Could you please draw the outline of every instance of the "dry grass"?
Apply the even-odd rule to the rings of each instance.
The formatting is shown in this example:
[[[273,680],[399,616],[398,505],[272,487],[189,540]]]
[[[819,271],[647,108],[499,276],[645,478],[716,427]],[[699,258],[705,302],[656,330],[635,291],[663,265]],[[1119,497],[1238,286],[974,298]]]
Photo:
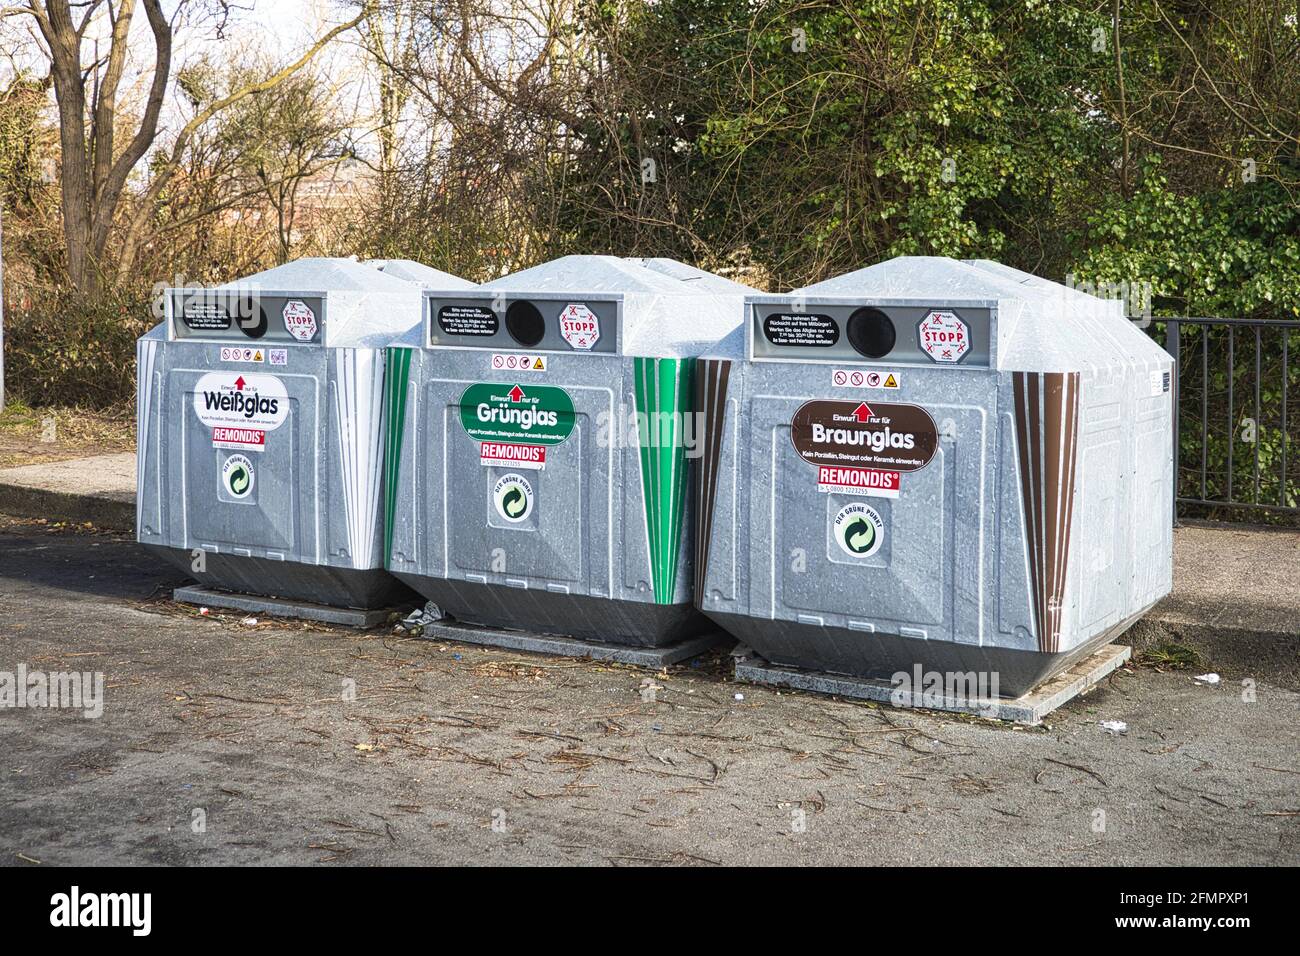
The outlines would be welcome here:
[[[32,408],[18,400],[10,400],[0,414],[0,468],[11,467],[92,455],[134,451],[135,444],[135,423],[133,406],[125,405],[106,410],[50,407]]]

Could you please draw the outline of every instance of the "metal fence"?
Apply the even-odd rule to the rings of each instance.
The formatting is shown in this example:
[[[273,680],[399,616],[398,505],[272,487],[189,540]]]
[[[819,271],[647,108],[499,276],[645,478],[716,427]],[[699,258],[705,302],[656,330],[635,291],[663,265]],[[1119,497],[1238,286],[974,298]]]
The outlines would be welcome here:
[[[1247,510],[1266,515],[1300,517],[1300,470],[1295,459],[1300,437],[1300,408],[1292,407],[1292,400],[1300,391],[1300,370],[1290,361],[1300,347],[1300,321],[1273,321],[1209,317],[1183,317],[1156,320],[1154,333],[1163,325],[1165,349],[1175,358],[1174,459],[1176,487],[1176,511],[1218,517],[1242,517]]]

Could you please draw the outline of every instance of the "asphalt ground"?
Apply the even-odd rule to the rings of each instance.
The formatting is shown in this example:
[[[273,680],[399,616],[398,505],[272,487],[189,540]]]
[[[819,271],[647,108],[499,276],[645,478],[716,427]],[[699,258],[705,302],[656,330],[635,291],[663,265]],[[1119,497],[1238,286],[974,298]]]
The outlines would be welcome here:
[[[1194,672],[1129,666],[1034,729],[759,688],[730,681],[725,654],[656,675],[635,668],[525,655],[407,637],[386,628],[363,632],[198,612],[167,599],[178,578],[124,537],[0,517],[0,671],[103,673],[102,716],[71,709],[0,707],[0,862],[22,866],[65,864],[949,864],[1294,864],[1300,861],[1300,695],[1268,681],[1199,683]],[[1126,732],[1108,732],[1102,721],[1123,721]]]

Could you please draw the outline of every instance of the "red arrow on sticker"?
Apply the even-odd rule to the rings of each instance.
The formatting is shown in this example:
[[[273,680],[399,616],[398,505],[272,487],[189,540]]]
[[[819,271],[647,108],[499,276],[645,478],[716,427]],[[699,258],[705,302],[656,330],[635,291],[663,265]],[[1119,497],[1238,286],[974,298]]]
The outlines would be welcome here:
[[[521,401],[524,396],[522,389],[516,384],[508,394],[513,403],[517,403]]]
[[[243,390],[245,385],[245,381],[241,375],[234,383],[237,390]]]
[[[864,401],[854,410],[853,414],[857,421],[864,423],[874,416],[873,412]]]

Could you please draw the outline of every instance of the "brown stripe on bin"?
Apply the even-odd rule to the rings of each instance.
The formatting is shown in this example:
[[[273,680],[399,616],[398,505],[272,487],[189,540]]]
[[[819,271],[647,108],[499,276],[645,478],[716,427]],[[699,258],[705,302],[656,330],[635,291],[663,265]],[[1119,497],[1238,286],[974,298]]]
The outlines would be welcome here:
[[[704,586],[710,550],[721,446],[725,419],[726,397],[731,361],[699,359],[697,363],[696,388],[696,408],[700,417],[701,432],[698,437],[701,453],[696,472],[695,511],[697,522],[695,549],[695,601],[697,606],[703,608]]]
[[[1019,467],[1029,553],[1030,584],[1040,651],[1054,653],[1059,652],[1064,593],[1066,588],[1073,501],[1077,469],[1078,406],[1080,383],[1079,373],[1047,373],[1017,372],[1013,374]]]

